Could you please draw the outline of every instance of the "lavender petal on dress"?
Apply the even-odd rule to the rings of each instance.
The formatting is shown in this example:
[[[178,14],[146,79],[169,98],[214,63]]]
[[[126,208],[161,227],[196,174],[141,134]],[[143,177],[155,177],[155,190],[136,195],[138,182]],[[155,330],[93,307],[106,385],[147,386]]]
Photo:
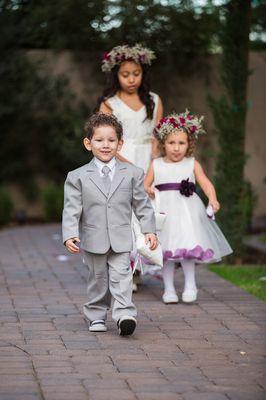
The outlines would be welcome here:
[[[163,253],[164,260],[170,259],[179,260],[186,260],[190,259],[191,260],[193,259],[201,261],[206,261],[212,259],[214,255],[214,251],[211,249],[204,250],[199,244],[192,249],[177,249],[173,252],[170,250],[165,250]]]

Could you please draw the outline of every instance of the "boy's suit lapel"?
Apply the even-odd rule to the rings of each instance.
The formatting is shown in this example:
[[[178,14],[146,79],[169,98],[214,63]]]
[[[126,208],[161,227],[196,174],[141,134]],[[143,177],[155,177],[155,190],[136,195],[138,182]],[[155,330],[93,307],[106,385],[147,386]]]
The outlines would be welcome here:
[[[97,167],[94,162],[93,160],[89,163],[87,171],[89,172],[89,177],[90,179],[98,188],[107,198],[108,196],[106,192],[106,189],[104,185],[103,180],[101,177]]]
[[[113,179],[111,183],[111,186],[108,198],[110,198],[116,190],[124,178],[125,177],[126,169],[126,165],[122,163],[118,160],[116,160],[116,162],[115,171]]]
[[[115,171],[113,179],[111,183],[111,187],[110,189],[109,196],[107,195],[106,190],[104,184],[97,167],[93,161],[93,160],[89,163],[87,171],[89,172],[89,177],[90,179],[106,197],[110,198],[116,190],[124,178],[125,177],[126,169],[126,165],[117,160],[116,161]]]

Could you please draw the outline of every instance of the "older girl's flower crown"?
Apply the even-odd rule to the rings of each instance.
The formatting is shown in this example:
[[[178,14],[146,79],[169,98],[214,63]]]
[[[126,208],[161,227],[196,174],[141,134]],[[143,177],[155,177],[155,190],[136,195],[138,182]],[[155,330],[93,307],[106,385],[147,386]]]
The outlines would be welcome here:
[[[119,65],[124,61],[133,61],[139,64],[146,64],[151,65],[151,61],[156,58],[156,57],[153,51],[147,48],[141,47],[143,46],[139,44],[134,45],[136,46],[131,47],[124,45],[115,47],[109,52],[104,53],[102,64],[102,72],[110,72],[114,66]]]
[[[197,139],[199,134],[204,134],[206,133],[202,126],[202,122],[204,118],[203,116],[199,117],[195,115],[190,114],[190,113],[186,108],[186,112],[178,114],[176,113],[171,114],[166,117],[161,119],[155,129],[154,132],[155,137],[160,141],[164,140],[167,136],[173,132],[173,130],[185,129],[189,135],[193,135]]]

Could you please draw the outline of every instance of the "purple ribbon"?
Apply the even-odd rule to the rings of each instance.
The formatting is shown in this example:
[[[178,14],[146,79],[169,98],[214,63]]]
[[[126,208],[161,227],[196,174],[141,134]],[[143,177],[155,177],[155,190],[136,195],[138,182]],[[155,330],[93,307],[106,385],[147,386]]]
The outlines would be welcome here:
[[[193,182],[189,182],[189,178],[185,179],[187,180],[182,180],[181,183],[168,183],[155,185],[155,189],[156,188],[160,191],[179,190],[181,194],[187,197],[192,196],[195,191],[196,187],[194,183]]]

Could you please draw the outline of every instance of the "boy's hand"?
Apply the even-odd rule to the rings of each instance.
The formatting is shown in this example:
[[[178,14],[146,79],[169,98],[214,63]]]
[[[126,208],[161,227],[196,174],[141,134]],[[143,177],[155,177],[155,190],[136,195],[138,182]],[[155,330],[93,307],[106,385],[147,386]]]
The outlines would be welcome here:
[[[218,212],[220,208],[220,206],[219,202],[215,199],[214,200],[210,199],[209,200],[209,205],[211,205],[213,209],[214,213]]]
[[[150,186],[150,187],[147,188],[146,191],[148,195],[151,199],[154,199],[155,197],[155,192],[154,188]]]
[[[156,249],[156,248],[158,245],[158,240],[156,235],[152,233],[149,233],[145,234],[145,241],[147,245],[149,241],[150,243],[150,249],[152,250]]]
[[[68,239],[65,243],[67,250],[72,253],[76,253],[80,252],[80,248],[75,244],[75,242],[80,243],[80,239],[76,237],[73,238],[69,239]]]

